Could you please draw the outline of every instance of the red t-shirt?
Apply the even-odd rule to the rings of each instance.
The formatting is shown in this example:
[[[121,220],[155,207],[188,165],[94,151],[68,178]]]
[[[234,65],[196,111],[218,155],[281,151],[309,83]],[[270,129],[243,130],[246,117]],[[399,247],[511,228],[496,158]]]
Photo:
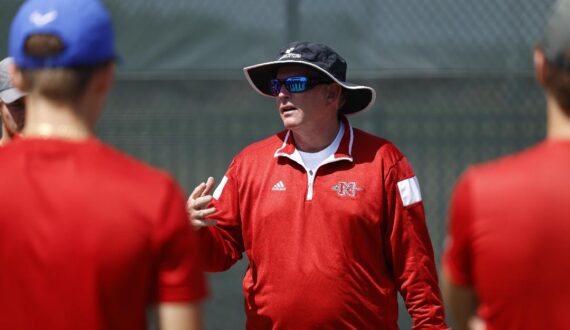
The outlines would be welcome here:
[[[17,139],[0,151],[0,302],[0,329],[146,329],[145,312],[148,305],[161,302],[186,302],[200,300],[206,293],[202,266],[195,247],[195,235],[188,223],[183,195],[174,182],[165,174],[126,156],[94,139],[78,142],[50,139]]]
[[[249,263],[243,282],[248,329],[397,329],[398,312],[397,293],[401,293],[414,322],[414,329],[446,329],[431,244],[426,225],[423,205],[414,173],[406,158],[390,142],[353,128],[344,120],[345,133],[337,150],[313,175],[304,170],[294,146],[291,133],[284,132],[248,147],[235,157],[224,178],[214,193],[214,204],[218,211],[212,218],[218,220],[218,226],[202,230],[208,269],[212,271],[226,270],[246,252]]]
[[[567,277],[570,272],[570,141],[546,141],[523,152],[468,169],[457,184],[451,204],[449,236],[444,259],[445,266],[450,272],[452,281],[460,285],[473,286],[480,301],[479,313],[490,329],[568,329],[568,312],[570,308],[570,282]]]

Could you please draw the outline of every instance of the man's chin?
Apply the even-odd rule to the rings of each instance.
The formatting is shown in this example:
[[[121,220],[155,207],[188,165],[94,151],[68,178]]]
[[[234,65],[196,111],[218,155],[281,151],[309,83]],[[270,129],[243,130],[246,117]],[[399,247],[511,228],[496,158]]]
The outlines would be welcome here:
[[[281,118],[285,129],[293,129],[299,126],[300,122],[297,118],[289,117],[283,117]]]
[[[288,121],[284,120],[283,123],[285,129],[289,130],[296,129],[294,128],[298,127],[298,123],[290,121]]]

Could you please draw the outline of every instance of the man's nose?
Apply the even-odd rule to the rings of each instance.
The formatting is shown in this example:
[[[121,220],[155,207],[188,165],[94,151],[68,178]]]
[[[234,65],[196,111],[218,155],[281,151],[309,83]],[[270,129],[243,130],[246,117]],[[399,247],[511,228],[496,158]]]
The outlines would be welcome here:
[[[285,84],[281,84],[279,92],[278,97],[288,97],[290,96],[290,92],[286,89]]]

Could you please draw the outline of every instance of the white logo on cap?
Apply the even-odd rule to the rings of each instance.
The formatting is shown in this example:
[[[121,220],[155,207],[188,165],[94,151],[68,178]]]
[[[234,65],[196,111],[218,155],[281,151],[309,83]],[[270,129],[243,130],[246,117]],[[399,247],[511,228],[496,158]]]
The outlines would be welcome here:
[[[34,11],[30,16],[30,20],[35,26],[40,27],[44,26],[54,21],[57,17],[57,11],[53,10],[42,15],[39,11]]]
[[[288,48],[290,49],[285,50],[284,55],[279,58],[279,60],[290,58],[301,58],[301,56],[300,54],[292,53],[292,51],[296,48],[294,47]]]

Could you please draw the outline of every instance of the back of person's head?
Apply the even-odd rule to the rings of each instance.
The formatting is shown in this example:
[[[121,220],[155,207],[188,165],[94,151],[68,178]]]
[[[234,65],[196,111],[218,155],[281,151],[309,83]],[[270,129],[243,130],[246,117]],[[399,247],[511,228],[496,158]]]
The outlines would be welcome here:
[[[541,44],[541,48],[547,61],[547,67],[545,71],[544,82],[544,86],[551,94],[565,113],[570,116],[570,0],[559,0],[552,6],[552,12],[547,23],[545,34]]]
[[[114,46],[114,35],[110,17],[103,5],[97,0],[28,0],[21,6],[12,23],[10,31],[9,51],[22,75],[23,83],[27,91],[53,100],[72,101],[80,97],[96,72],[112,63],[116,57]]]

